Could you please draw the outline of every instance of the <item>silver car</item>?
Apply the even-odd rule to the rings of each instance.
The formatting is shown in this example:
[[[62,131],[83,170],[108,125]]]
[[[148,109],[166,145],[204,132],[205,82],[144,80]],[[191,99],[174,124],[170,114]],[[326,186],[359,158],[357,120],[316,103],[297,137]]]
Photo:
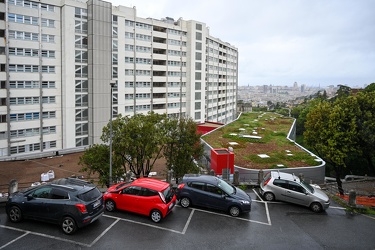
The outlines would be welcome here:
[[[305,206],[310,207],[312,211],[317,212],[321,212],[329,207],[330,203],[330,200],[326,193],[323,192],[320,188],[314,187],[305,182],[301,180],[293,174],[285,173],[277,171],[271,171],[266,174],[263,180],[260,185],[260,192],[266,201],[271,201],[275,200],[284,201]]]

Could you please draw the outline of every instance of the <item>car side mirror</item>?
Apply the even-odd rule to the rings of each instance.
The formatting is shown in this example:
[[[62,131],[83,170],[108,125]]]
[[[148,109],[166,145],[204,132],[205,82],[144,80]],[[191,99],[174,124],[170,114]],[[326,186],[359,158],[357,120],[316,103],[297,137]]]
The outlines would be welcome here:
[[[28,195],[27,196],[27,200],[29,201],[35,198],[30,194]]]

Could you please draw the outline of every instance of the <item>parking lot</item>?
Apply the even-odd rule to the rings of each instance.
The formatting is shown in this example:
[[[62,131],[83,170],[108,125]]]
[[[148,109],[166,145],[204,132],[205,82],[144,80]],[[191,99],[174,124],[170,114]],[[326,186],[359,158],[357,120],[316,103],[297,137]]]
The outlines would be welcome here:
[[[258,195],[257,190],[247,190],[253,200],[251,213],[243,214],[239,217],[231,217],[224,213],[195,207],[186,209],[178,206],[163,220],[159,223],[154,223],[147,217],[120,211],[110,213],[106,212],[100,219],[87,227],[81,229],[71,236],[67,236],[60,230],[59,226],[27,220],[17,224],[11,222],[7,219],[4,208],[0,208],[0,249],[43,249],[47,248],[64,249],[122,249],[126,248],[145,249],[185,249],[189,248],[202,249],[242,249],[246,248],[269,249],[298,249],[302,247],[306,249],[328,249],[332,248],[343,249],[375,249],[375,239],[372,234],[375,229],[375,218],[367,216],[347,214],[344,209],[333,203],[328,210],[317,215],[307,208],[280,202],[264,202]]]

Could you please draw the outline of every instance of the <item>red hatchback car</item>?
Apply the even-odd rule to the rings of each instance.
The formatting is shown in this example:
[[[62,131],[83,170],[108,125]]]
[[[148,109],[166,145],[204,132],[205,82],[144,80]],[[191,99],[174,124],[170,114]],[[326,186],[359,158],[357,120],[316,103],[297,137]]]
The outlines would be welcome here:
[[[105,206],[107,211],[114,211],[115,209],[128,211],[148,216],[150,216],[151,220],[155,222],[159,222],[170,212],[171,212],[176,203],[176,197],[172,188],[167,182],[149,178],[142,178],[134,180],[132,183],[121,183],[111,186],[106,192],[103,197],[104,197]]]

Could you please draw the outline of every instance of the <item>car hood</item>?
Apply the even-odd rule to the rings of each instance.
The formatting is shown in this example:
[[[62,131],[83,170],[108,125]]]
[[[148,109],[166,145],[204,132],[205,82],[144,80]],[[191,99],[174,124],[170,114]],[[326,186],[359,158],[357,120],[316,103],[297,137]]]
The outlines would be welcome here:
[[[314,191],[313,195],[318,198],[325,201],[328,201],[329,199],[326,193],[324,192],[320,189],[314,187]]]
[[[249,195],[241,189],[236,187],[236,192],[235,194],[231,194],[232,197],[236,197],[236,198],[245,200],[250,201],[251,201],[251,199]]]

